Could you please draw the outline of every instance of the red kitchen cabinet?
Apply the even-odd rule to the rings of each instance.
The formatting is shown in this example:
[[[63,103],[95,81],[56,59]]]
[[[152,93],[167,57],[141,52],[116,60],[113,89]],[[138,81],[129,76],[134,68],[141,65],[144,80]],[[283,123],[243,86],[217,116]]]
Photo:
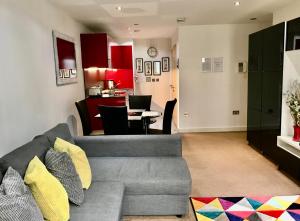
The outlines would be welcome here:
[[[108,37],[106,33],[98,33],[94,34],[80,34],[81,42],[81,43],[82,65],[84,69],[87,68],[95,67],[100,68],[108,68]]]
[[[89,114],[92,130],[101,130],[103,129],[102,122],[101,118],[96,118],[95,116],[100,113],[99,112],[97,107],[100,105],[113,106],[126,106],[125,96],[121,96],[102,98],[104,97],[95,96],[91,96],[86,99]]]
[[[112,68],[115,69],[131,69],[133,68],[132,53],[132,46],[128,45],[126,46],[111,46],[111,60]]]

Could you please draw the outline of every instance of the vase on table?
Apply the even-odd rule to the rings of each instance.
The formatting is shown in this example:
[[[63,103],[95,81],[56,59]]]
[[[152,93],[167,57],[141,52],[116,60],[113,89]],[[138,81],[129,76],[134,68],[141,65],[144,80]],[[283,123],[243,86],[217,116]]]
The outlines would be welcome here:
[[[297,142],[299,142],[300,140],[300,127],[296,125],[294,127],[294,133],[293,140]]]

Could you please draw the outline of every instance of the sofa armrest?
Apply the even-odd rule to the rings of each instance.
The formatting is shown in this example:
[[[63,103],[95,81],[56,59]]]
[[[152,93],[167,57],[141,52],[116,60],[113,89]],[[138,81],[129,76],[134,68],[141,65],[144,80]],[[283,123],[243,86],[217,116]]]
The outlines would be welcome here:
[[[75,144],[81,147],[86,153],[87,157],[153,157],[157,156],[164,157],[178,157],[182,156],[182,148],[181,137],[178,135],[129,135],[131,136],[123,135],[115,135],[111,136],[88,136],[74,137]]]

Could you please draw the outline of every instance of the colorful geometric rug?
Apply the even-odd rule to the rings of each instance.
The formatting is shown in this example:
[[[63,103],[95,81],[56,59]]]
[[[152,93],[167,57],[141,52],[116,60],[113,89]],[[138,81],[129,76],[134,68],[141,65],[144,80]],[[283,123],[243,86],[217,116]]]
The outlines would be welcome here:
[[[296,195],[294,196],[286,196],[264,197],[191,197],[191,201],[197,221],[268,221],[300,221],[300,195]]]

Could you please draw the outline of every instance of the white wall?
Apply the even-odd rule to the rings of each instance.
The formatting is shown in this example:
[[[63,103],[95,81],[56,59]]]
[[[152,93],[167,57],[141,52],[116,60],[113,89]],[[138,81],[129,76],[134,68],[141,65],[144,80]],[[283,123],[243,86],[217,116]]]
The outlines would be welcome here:
[[[300,17],[300,1],[298,0],[294,0],[294,1],[285,7],[280,9],[279,9],[273,13],[273,24],[277,24],[282,22],[294,19]]]
[[[286,136],[292,136],[293,134],[293,128],[294,122],[290,114],[289,108],[286,104],[286,98],[285,94],[290,88],[291,83],[295,80],[299,80],[297,81],[300,82],[300,50],[294,50],[296,51],[291,51],[285,52],[284,59],[283,83],[283,95],[282,104],[281,131],[281,135]]]
[[[88,31],[85,28],[77,23],[64,13],[53,6],[47,0],[28,0],[24,1],[14,0],[2,0],[0,6],[0,25],[1,29],[0,38],[0,65],[1,69],[0,94],[0,136],[1,140],[0,155],[1,156],[23,144],[29,141],[36,135],[43,132],[61,122],[68,122],[73,126],[75,130],[81,129],[81,124],[74,103],[77,100],[84,98],[84,93],[83,78],[81,70],[81,59],[79,33]],[[77,66],[79,71],[78,83],[66,86],[56,87],[52,34],[53,29],[74,38],[76,42]]]
[[[233,131],[246,130],[247,118],[247,74],[243,74],[237,73],[237,63],[240,61],[247,61],[248,57],[248,35],[265,27],[265,25],[251,24],[243,25],[211,25],[189,26],[183,26],[179,28],[180,71],[179,78],[179,89],[180,93],[179,104],[179,130],[183,132],[210,131]],[[201,73],[201,57],[224,57],[224,73]],[[241,115],[235,116],[231,115],[233,110],[239,110]],[[188,113],[189,117],[184,117],[184,113]]]
[[[293,136],[293,125],[294,123],[288,108],[286,104],[286,98],[285,94],[290,87],[291,82],[295,80],[300,81],[300,62],[299,64],[300,56],[300,51],[299,50],[295,51],[291,51],[285,52],[284,59],[283,82],[283,95],[282,106],[281,129],[281,135],[286,136]],[[296,0],[291,3],[285,7],[278,10],[273,13],[273,24],[275,24],[291,20],[300,17],[300,1]]]
[[[144,73],[136,73],[135,69],[135,75],[137,78],[135,85],[135,93],[138,94],[145,95],[152,94],[152,108],[163,112],[166,102],[170,99],[170,72],[162,72],[160,76],[152,76],[154,79],[159,78],[159,82],[146,82],[146,78]],[[143,58],[143,61],[161,61],[162,57],[170,57],[170,71],[172,70],[171,53],[171,39],[166,39],[140,39],[134,40],[134,62],[136,58]],[[150,46],[155,46],[158,50],[158,56],[155,58],[151,58],[147,55],[147,51]]]

